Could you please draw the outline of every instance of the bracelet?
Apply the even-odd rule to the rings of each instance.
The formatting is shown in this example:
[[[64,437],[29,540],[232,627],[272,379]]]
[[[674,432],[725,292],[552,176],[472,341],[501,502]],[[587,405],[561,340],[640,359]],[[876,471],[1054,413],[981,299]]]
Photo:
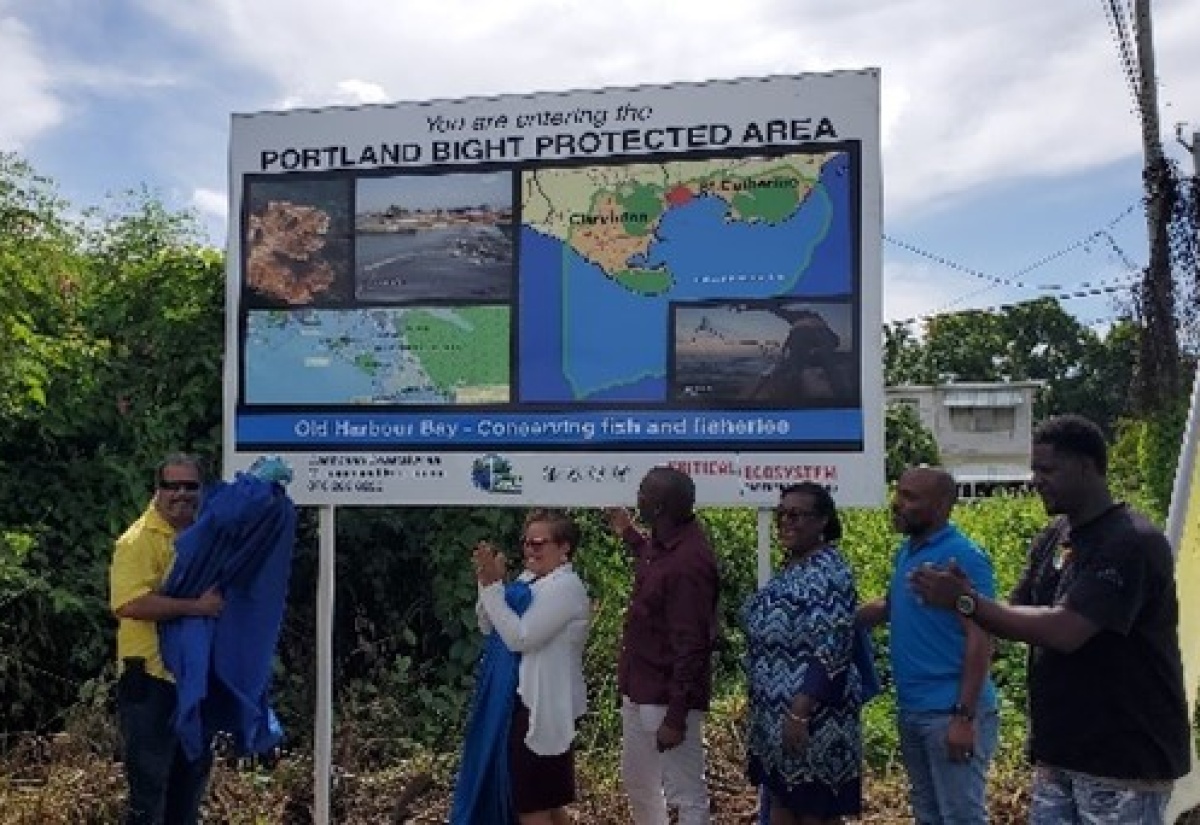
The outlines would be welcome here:
[[[809,716],[803,716],[795,714],[792,710],[788,709],[785,713],[786,717],[790,720],[797,723],[807,723],[809,720]]]

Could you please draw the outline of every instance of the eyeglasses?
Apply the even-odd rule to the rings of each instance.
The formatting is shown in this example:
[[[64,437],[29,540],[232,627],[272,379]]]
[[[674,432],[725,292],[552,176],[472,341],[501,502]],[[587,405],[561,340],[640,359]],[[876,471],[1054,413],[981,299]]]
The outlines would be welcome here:
[[[797,521],[819,517],[819,513],[813,510],[798,508],[777,508],[774,513],[775,521]]]
[[[158,489],[169,491],[180,491],[195,492],[200,490],[201,486],[200,482],[191,480],[160,480],[158,483]]]

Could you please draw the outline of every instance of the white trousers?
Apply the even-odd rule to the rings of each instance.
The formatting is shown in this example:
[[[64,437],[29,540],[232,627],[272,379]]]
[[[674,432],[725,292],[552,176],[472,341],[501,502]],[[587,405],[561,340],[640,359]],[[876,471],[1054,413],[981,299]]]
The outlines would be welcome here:
[[[704,712],[691,710],[687,715],[685,738],[680,745],[662,753],[657,750],[656,734],[665,717],[667,708],[661,705],[639,705],[623,696],[621,774],[635,825],[668,825],[668,805],[678,808],[678,825],[710,825],[709,797],[705,773],[705,752],[703,738]]]

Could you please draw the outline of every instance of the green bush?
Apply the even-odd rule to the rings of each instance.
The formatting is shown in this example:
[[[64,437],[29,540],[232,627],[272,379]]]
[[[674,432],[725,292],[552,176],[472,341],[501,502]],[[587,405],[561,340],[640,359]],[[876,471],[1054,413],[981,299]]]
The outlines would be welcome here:
[[[424,747],[452,751],[460,740],[479,640],[473,611],[474,589],[466,562],[474,541],[485,536],[512,548],[521,528],[519,511],[437,510],[371,515],[376,529],[385,522],[396,528],[391,555],[348,547],[338,573],[355,580],[366,574],[384,599],[387,559],[404,570],[408,588],[423,577],[433,582],[424,604],[409,600],[401,628],[370,627],[345,619],[339,626],[358,641],[339,645],[344,658],[361,657],[364,646],[374,653],[369,667],[342,666],[338,703],[339,733],[362,747],[337,747],[348,758],[386,762],[408,756]],[[616,659],[632,575],[620,541],[610,533],[599,510],[577,510],[583,538],[575,563],[594,600],[594,620],[585,656],[590,712],[582,724],[579,744],[593,770],[615,772],[620,727],[616,677]],[[716,691],[721,708],[741,708],[744,703],[742,605],[757,584],[757,516],[752,509],[732,508],[701,511],[721,564],[722,643],[717,656]],[[1000,597],[1007,596],[1022,571],[1029,541],[1046,521],[1043,509],[1035,497],[999,497],[959,505],[953,517],[963,530],[983,546],[993,560]],[[845,510],[842,549],[855,570],[861,600],[873,599],[886,591],[898,542],[887,508]],[[1018,759],[1024,737],[1025,645],[1000,642],[992,669],[1001,695],[1002,758]],[[894,696],[890,690],[867,706],[864,716],[865,753],[869,765],[883,769],[897,762]],[[882,679],[889,681],[887,627],[875,632],[876,651]],[[343,582],[339,591],[365,593],[363,583]],[[430,547],[407,546],[419,534]],[[433,623],[420,618],[422,611],[436,611]],[[309,723],[296,720],[302,731]]]

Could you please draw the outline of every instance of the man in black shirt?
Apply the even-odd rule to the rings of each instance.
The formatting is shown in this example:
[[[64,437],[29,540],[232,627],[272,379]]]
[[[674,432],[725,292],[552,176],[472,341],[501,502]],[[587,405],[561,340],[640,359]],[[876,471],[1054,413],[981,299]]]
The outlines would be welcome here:
[[[1101,431],[1084,417],[1068,415],[1046,421],[1033,435],[1032,480],[1049,514],[1060,516],[1033,541],[1028,565],[1007,606],[981,597],[959,570],[922,569],[911,575],[912,586],[927,602],[958,611],[997,636],[1032,644],[1028,675],[1030,711],[1030,754],[1035,768],[1030,823],[1041,825],[1103,821],[1162,824],[1173,781],[1189,772],[1189,728],[1178,639],[1178,607],[1172,551],[1164,535],[1142,515],[1113,500],[1107,484],[1107,450]]]

